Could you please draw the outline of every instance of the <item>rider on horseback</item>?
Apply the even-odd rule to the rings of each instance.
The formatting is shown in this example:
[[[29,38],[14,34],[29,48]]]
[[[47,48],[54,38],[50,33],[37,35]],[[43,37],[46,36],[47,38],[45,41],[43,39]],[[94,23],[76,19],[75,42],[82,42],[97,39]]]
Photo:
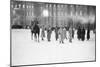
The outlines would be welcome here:
[[[33,38],[33,32],[34,34],[34,38],[37,39],[37,35],[35,34],[38,34],[38,42],[39,40],[40,28],[39,29],[37,18],[35,20],[31,22],[31,28],[32,40]]]

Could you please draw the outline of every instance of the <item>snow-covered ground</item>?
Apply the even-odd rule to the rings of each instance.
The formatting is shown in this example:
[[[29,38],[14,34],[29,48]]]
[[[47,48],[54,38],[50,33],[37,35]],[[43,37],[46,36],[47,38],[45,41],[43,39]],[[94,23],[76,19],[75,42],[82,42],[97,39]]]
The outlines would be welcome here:
[[[11,44],[12,42],[11,46],[12,44],[11,50],[12,48],[12,65],[21,65],[36,64],[52,63],[67,62],[83,61],[91,61],[95,60],[95,34],[93,34],[92,30],[91,33],[90,37],[91,37],[89,41],[85,40],[83,43],[83,41],[79,41],[77,38],[76,31],[75,34],[75,39],[74,37],[72,44],[71,42],[70,44],[68,39],[66,40],[64,40],[64,44],[60,44],[58,40],[57,42],[55,39],[55,35],[53,31],[52,33],[51,40],[51,42],[48,42],[46,37],[44,41],[43,40],[42,42],[40,37],[40,41],[39,43],[35,41],[34,42],[34,37],[32,41],[31,39],[31,34],[29,29],[25,30],[27,29],[12,29],[11,31],[12,35],[11,36],[12,39]]]

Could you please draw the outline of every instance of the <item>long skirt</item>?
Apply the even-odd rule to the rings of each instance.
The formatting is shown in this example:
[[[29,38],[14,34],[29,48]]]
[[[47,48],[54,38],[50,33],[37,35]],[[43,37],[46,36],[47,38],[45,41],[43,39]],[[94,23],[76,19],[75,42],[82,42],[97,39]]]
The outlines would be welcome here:
[[[41,35],[42,38],[45,37],[45,31],[43,31],[42,30]]]
[[[58,33],[55,34],[56,40],[58,39]]]
[[[49,32],[48,31],[47,36],[48,41],[50,41],[51,37],[51,32]]]

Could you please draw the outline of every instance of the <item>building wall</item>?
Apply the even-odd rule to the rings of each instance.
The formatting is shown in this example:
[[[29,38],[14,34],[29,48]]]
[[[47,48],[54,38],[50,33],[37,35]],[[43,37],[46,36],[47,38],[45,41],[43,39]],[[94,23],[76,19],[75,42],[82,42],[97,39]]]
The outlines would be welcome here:
[[[48,26],[49,25],[55,27],[56,25],[59,26],[63,25],[67,26],[69,21],[72,19],[73,23],[80,21],[84,22],[88,22],[88,19],[87,18],[92,15],[93,16],[95,16],[95,7],[91,6],[81,5],[74,5],[68,4],[64,5],[66,4],[61,4],[41,3],[34,2],[20,1],[16,1],[12,0],[11,3],[11,24],[13,25],[17,24],[21,25],[19,24],[24,25],[30,25],[31,21],[35,19],[36,18],[38,18],[38,20],[40,24],[40,25],[44,25]],[[48,16],[44,16],[43,13],[44,10],[47,10],[48,12]]]

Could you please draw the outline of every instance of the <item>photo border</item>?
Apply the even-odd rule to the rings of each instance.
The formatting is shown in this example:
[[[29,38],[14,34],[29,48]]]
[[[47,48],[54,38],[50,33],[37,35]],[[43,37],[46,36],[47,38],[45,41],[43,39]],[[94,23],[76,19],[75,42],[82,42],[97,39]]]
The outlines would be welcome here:
[[[94,6],[95,7],[95,11],[96,11],[96,5],[85,5],[85,4],[69,4],[69,3],[41,2],[41,1],[23,1],[23,0],[10,0],[10,67],[20,67],[20,66],[40,66],[40,65],[56,65],[56,64],[86,63],[86,62],[96,62],[96,33],[95,33],[95,59],[93,61],[73,61],[73,62],[43,63],[43,64],[26,64],[26,65],[12,65],[12,37],[11,37],[12,36],[12,33],[11,30],[12,28],[11,28],[11,1],[22,1],[22,2],[31,2],[32,3],[33,2],[33,3],[44,3],[44,4],[59,4],[59,5],[80,5],[80,6]],[[95,18],[96,18],[96,12],[95,12]],[[95,20],[95,21],[97,21]],[[97,23],[95,22],[95,23]],[[96,25],[95,26],[96,26]]]

